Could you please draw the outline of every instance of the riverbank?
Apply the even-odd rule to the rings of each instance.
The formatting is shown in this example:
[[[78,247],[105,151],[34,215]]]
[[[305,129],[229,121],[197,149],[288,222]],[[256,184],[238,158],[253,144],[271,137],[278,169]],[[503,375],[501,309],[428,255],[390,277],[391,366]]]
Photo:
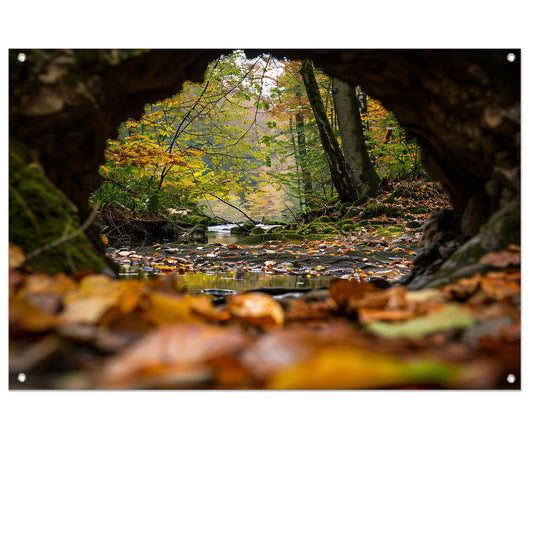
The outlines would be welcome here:
[[[132,276],[150,276],[175,272],[179,274],[202,272],[262,272],[279,275],[302,276],[332,276],[343,278],[371,280],[377,278],[390,281],[397,279],[409,271],[419,246],[420,232],[410,232],[390,241],[378,236],[361,240],[354,237],[324,236],[327,241],[306,239],[301,242],[272,240],[258,244],[231,244],[220,242],[205,244],[157,244],[147,247],[107,248],[107,255],[119,264],[121,273]]]

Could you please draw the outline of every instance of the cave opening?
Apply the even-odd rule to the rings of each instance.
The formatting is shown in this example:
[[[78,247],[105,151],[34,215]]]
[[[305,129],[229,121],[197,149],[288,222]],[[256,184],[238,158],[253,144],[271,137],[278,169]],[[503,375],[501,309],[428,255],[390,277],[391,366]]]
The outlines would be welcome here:
[[[245,50],[247,57],[257,57],[264,53],[292,60],[310,59],[327,74],[362,88],[393,112],[408,136],[416,136],[423,154],[424,168],[447,191],[453,212],[436,219],[436,231],[442,242],[426,242],[432,250],[428,257],[439,257],[420,268],[421,272],[430,273],[461,248],[464,252],[458,260],[471,266],[480,258],[479,253],[503,248],[520,240],[520,50],[489,49],[483,50],[320,50],[275,49],[271,50]],[[49,180],[75,204],[80,222],[90,217],[89,197],[101,184],[100,166],[103,162],[107,139],[116,137],[117,127],[127,119],[140,119],[146,102],[157,102],[177,92],[186,81],[201,83],[208,64],[222,55],[230,55],[232,50],[10,50],[10,134],[30,148],[29,160],[38,162]],[[91,225],[83,229],[100,254],[102,250],[97,226]]]

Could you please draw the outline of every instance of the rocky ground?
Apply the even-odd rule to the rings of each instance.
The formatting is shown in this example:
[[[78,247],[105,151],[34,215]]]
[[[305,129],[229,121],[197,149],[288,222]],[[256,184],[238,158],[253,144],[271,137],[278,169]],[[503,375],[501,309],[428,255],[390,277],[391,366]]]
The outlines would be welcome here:
[[[419,246],[420,232],[412,231],[392,239],[376,236],[360,240],[355,237],[329,237],[329,242],[310,240],[302,242],[286,242],[275,240],[253,245],[216,243],[209,244],[169,245],[156,244],[150,247],[141,247],[107,248],[107,255],[119,264],[122,272],[160,274],[175,272],[182,274],[192,272],[259,271],[276,274],[301,275],[330,275],[343,278],[395,280],[410,270],[416,251]]]

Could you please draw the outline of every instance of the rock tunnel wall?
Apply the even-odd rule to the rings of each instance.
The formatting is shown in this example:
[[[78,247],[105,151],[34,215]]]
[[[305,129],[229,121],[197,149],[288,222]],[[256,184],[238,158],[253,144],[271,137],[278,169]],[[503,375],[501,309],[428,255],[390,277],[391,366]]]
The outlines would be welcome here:
[[[454,231],[464,237],[440,253],[441,262],[467,240],[477,236],[489,219],[506,210],[519,217],[520,193],[520,50],[323,50],[246,50],[250,58],[264,51],[280,58],[298,59],[309,58],[329,74],[358,85],[392,111],[409,134],[416,137],[423,151],[425,169],[447,190],[454,210],[453,217]],[[10,50],[10,133],[29,147],[51,181],[74,202],[82,219],[88,217],[88,196],[100,186],[99,165],[103,163],[106,140],[115,137],[121,121],[141,116],[145,104],[176,94],[185,80],[201,81],[209,61],[230,50],[180,50],[24,50],[25,62],[18,61],[19,50]],[[98,230],[94,225],[86,232],[98,247]],[[515,223],[509,240],[518,242],[520,236]],[[502,241],[492,243],[489,248],[504,245]],[[514,62],[507,61],[510,51],[514,54]]]

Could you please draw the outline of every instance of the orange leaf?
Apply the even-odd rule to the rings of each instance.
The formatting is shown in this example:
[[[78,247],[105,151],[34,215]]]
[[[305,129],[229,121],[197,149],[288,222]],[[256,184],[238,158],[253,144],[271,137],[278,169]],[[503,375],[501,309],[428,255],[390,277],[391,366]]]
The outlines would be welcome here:
[[[365,325],[375,321],[380,320],[395,322],[408,319],[414,316],[414,309],[380,309],[362,308],[358,308],[358,317],[360,322]]]
[[[269,295],[257,292],[232,295],[227,298],[228,308],[231,314],[235,317],[241,320],[258,325],[281,325],[284,320],[284,313],[280,304]]]

